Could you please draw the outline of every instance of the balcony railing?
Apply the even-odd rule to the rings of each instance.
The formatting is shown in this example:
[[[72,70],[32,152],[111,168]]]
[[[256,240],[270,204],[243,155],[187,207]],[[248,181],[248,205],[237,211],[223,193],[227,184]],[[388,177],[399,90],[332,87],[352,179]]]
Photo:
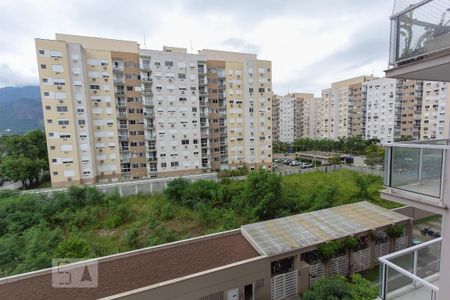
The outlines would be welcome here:
[[[436,140],[434,141],[408,143],[398,143],[390,144],[385,147],[385,164],[384,185],[390,189],[408,193],[407,196],[416,195],[432,204],[443,206],[444,192],[443,181],[446,173],[445,160],[449,148],[447,140]]]
[[[405,61],[416,59],[424,55],[431,54],[441,50],[450,49],[450,0],[416,0],[416,4],[412,4],[406,7],[394,8],[394,13],[391,17],[390,65],[398,65]],[[407,2],[405,3],[411,3],[412,1]]]
[[[382,300],[401,299],[426,299],[437,300],[439,291],[438,283],[440,272],[441,238],[437,238],[423,243],[379,258],[380,264],[380,269],[379,296]]]

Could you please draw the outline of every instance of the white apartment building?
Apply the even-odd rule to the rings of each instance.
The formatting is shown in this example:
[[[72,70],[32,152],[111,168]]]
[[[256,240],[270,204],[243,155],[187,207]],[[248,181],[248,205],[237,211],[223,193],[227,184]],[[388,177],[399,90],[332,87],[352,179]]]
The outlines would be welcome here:
[[[154,146],[149,153],[149,159],[157,159],[157,171],[161,176],[165,173],[176,174],[181,174],[192,169],[200,169],[208,166],[208,160],[202,165],[202,143],[206,151],[203,156],[208,157],[207,136],[202,141],[202,127],[207,127],[207,118],[201,122],[201,115],[199,81],[199,63],[204,60],[202,56],[186,53],[185,49],[165,47],[164,51],[139,49],[141,63],[150,65],[148,74],[152,85],[153,102],[145,106],[144,114],[147,127],[145,138],[149,141],[156,140]],[[151,98],[143,100],[152,101]],[[202,113],[207,114],[207,110]]]
[[[449,96],[448,83],[444,82],[428,81],[423,82],[422,111],[420,140],[441,139],[447,139],[449,136],[449,118],[450,114],[448,102],[449,102]]]
[[[394,130],[396,117],[395,116],[396,90],[397,82],[395,79],[387,78],[381,78],[362,83],[365,97],[366,109],[366,117],[365,138],[367,139],[378,138],[382,144],[391,143],[394,141]]]
[[[323,89],[320,102],[318,106],[317,106],[320,112],[318,116],[318,128],[317,130],[318,134],[318,138],[324,139],[331,137],[331,126],[333,125],[334,119],[333,120],[334,115],[332,115],[331,88]]]
[[[279,142],[290,143],[294,142],[295,133],[294,129],[295,123],[295,107],[296,101],[295,97],[291,96],[283,96],[279,98],[279,118],[278,122],[279,134]]]

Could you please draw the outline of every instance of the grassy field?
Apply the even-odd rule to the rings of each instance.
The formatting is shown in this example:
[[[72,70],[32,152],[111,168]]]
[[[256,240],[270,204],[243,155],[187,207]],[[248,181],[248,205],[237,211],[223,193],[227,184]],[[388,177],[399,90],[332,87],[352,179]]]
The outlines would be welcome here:
[[[245,181],[224,180],[221,184],[210,182],[199,182],[181,187],[180,199],[176,200],[173,189],[162,194],[144,195],[125,197],[103,194],[92,188],[74,188],[65,193],[57,193],[47,198],[39,195],[25,194],[10,191],[0,192],[0,277],[50,266],[52,257],[70,257],[81,258],[102,256],[235,228],[247,223],[305,212],[365,200],[390,208],[398,206],[397,204],[381,200],[378,193],[382,186],[381,178],[343,170],[327,173],[316,173],[298,174],[281,178],[272,174],[268,175],[260,174],[261,178],[251,176]]]

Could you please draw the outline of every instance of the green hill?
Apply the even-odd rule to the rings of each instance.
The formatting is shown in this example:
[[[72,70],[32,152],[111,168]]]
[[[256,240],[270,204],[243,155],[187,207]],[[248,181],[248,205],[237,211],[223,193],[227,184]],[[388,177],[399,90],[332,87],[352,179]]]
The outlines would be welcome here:
[[[24,87],[10,87],[0,88],[0,134],[21,134],[37,128],[43,129],[43,115],[41,105],[40,91],[39,86],[26,86]]]

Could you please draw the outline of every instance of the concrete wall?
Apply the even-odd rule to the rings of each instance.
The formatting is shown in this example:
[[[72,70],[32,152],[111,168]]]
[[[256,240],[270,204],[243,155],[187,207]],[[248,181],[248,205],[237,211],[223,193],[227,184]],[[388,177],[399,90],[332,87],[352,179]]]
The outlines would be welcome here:
[[[140,193],[147,194],[157,192],[162,192],[166,188],[168,183],[179,177],[169,177],[165,178],[149,179],[135,181],[123,182],[108,184],[100,184],[94,185],[99,191],[107,193],[112,193],[116,191],[122,196],[136,195]],[[188,180],[193,182],[199,180],[212,180],[217,182],[217,173],[206,173],[202,174],[193,175],[181,176]],[[25,191],[22,193],[40,194],[49,195],[55,192],[62,192],[67,190],[69,188],[63,187],[65,188],[56,188],[44,189]]]
[[[409,217],[415,221],[415,220],[419,220],[425,218],[436,215],[435,213],[424,210],[417,208],[409,206],[405,206],[398,208],[392,210],[403,215]]]

